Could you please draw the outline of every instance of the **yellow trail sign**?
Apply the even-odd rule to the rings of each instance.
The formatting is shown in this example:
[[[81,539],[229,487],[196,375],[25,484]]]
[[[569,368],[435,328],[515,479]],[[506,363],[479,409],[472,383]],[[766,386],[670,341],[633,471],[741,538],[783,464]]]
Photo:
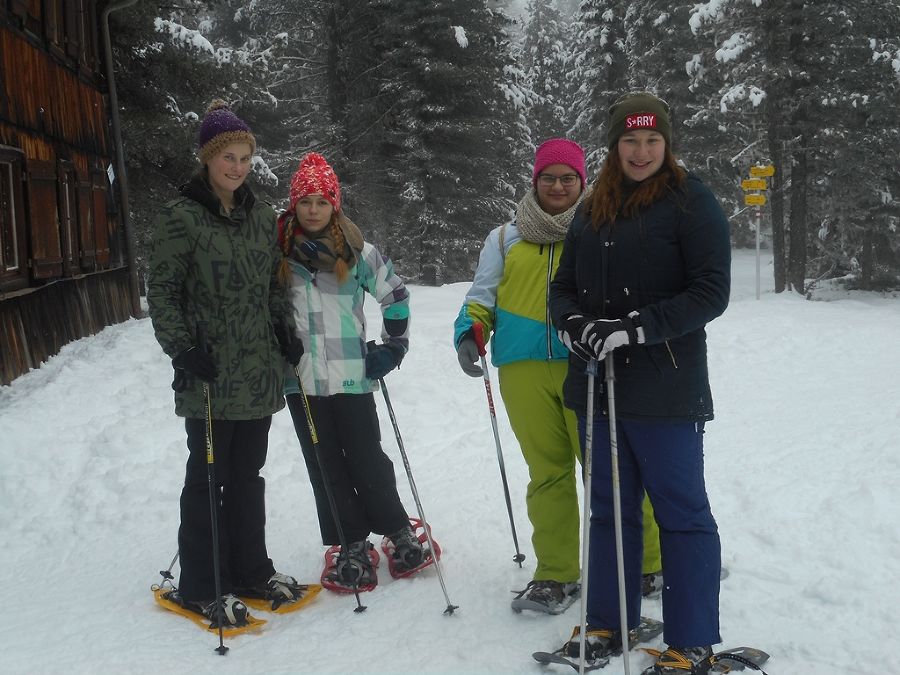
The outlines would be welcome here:
[[[743,190],[763,190],[767,189],[767,182],[763,179],[745,179],[741,181],[741,186]]]
[[[745,205],[757,206],[761,206],[766,204],[766,195],[745,195],[744,200]]]
[[[764,166],[752,166],[750,169],[750,175],[753,177],[769,177],[774,175],[775,171],[774,165],[766,165]]]

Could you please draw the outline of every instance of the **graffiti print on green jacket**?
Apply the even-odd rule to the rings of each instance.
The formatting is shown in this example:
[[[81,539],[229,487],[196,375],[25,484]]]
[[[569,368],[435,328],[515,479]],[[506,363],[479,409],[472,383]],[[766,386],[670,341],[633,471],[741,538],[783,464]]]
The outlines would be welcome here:
[[[294,328],[287,295],[274,276],[281,256],[277,248],[275,216],[271,206],[256,200],[244,185],[236,193],[236,207],[228,214],[198,176],[182,189],[183,197],[167,204],[155,219],[147,298],[156,338],[170,358],[194,344],[197,322],[205,322],[208,341],[220,374],[211,387],[212,417],[231,420],[256,419],[270,415],[285,406],[282,393],[284,361],[274,336],[273,325],[281,321]],[[202,417],[206,414],[201,382],[189,376],[187,389],[175,394],[175,413],[181,417]]]

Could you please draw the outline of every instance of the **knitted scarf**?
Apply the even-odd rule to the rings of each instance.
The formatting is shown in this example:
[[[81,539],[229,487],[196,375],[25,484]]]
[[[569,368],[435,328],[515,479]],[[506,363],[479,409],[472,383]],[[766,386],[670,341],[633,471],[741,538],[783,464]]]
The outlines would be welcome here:
[[[540,207],[534,190],[530,190],[518,204],[516,218],[516,224],[523,239],[532,243],[545,244],[556,242],[563,240],[576,210],[583,198],[585,193],[581,194],[576,202],[565,212],[555,215],[549,215]]]
[[[364,242],[363,235],[357,226],[345,216],[341,215],[337,221],[345,240],[342,252],[338,254],[331,225],[313,235],[308,235],[299,227],[295,227],[294,232],[293,244],[290,254],[291,258],[309,268],[319,271],[332,272],[340,257],[351,267],[362,249]]]

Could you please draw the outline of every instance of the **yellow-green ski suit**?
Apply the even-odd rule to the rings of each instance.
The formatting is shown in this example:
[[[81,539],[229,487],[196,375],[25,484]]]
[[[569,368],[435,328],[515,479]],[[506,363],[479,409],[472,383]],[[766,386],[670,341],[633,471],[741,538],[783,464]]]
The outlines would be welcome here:
[[[490,340],[492,363],[498,370],[501,395],[512,427],[528,467],[530,479],[526,495],[528,515],[533,528],[532,543],[537,560],[534,579],[572,583],[580,578],[579,526],[581,506],[577,493],[576,462],[581,460],[576,417],[563,403],[563,382],[568,370],[568,352],[557,336],[548,315],[547,302],[549,286],[558,265],[563,243],[537,244],[522,239],[514,223],[496,228],[488,235],[481,253],[474,280],[455,323],[454,342],[456,347],[476,322],[482,324]],[[644,574],[661,569],[658,531],[649,502],[644,500]]]

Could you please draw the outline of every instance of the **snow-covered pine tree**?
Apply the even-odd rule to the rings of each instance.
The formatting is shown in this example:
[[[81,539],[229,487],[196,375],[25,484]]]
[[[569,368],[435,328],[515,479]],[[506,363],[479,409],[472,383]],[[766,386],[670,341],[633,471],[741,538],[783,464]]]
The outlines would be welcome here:
[[[535,98],[527,114],[531,145],[535,147],[542,141],[552,137],[564,136],[571,125],[571,106],[573,87],[566,73],[571,56],[568,47],[569,36],[566,23],[562,19],[555,0],[529,0],[526,7],[524,39],[519,63],[525,74],[526,83]]]
[[[714,84],[716,88],[709,96],[708,108],[725,133],[739,140],[740,147],[725,147],[726,152],[733,152],[732,161],[744,177],[750,165],[759,161],[770,161],[776,165],[776,174],[766,195],[771,202],[773,248],[776,293],[784,290],[787,280],[787,243],[784,235],[782,183],[791,173],[783,156],[783,139],[797,137],[791,130],[798,107],[793,102],[799,90],[801,69],[791,60],[800,57],[794,46],[792,11],[797,10],[791,2],[789,8],[757,5],[741,0],[711,0],[692,9],[691,26],[695,33],[708,39],[706,47],[699,52],[691,67],[695,83]],[[805,214],[798,208],[793,225],[794,235],[805,238]],[[799,206],[805,194],[805,177],[793,183],[796,191],[794,203]]]
[[[625,51],[625,17],[629,3],[619,0],[583,0],[572,26],[573,36],[570,43],[574,58],[568,74],[575,87],[574,99],[572,105],[574,116],[570,136],[585,148],[589,176],[596,175],[606,154],[606,125],[608,108],[618,95],[628,90],[628,60]]]
[[[194,152],[198,125],[212,97],[221,97],[236,101],[236,108],[257,129],[253,115],[241,107],[240,94],[257,88],[256,73],[228,46],[210,38],[214,28],[207,14],[209,4],[198,0],[187,0],[165,12],[159,12],[154,4],[140,3],[111,15],[110,20],[117,74],[116,81],[121,108],[123,137],[130,190],[130,204],[135,235],[139,273],[145,275],[150,243],[150,224],[154,215],[163,204],[177,195],[177,188],[198,166]],[[258,179],[272,182],[266,166],[261,165]]]
[[[670,104],[673,132],[673,150],[689,169],[699,175],[719,198],[728,213],[734,213],[743,207],[738,184],[741,166],[735,167],[731,159],[753,140],[748,138],[752,131],[741,117],[734,124],[724,125],[716,114],[710,112],[710,98],[721,84],[714,82],[714,73],[697,78],[696,65],[702,50],[713,43],[710,39],[703,40],[691,31],[690,18],[694,3],[657,0],[635,0],[628,14],[626,44],[629,66],[629,88],[652,91]],[[732,230],[733,240],[738,244],[748,244],[749,227],[740,228],[740,221],[735,221]]]
[[[505,100],[505,104],[512,109],[515,119],[515,130],[511,138],[508,150],[510,165],[518,169],[511,191],[515,200],[519,200],[530,187],[531,175],[535,145],[539,134],[533,130],[531,115],[531,111],[538,102],[538,97],[528,84],[527,74],[521,65],[523,61],[524,37],[521,33],[510,33],[509,49],[512,62],[505,69],[505,77],[500,84]],[[564,133],[566,127],[562,126],[559,133]]]
[[[217,27],[225,38],[247,53],[260,82],[255,90],[241,94],[247,106],[251,108],[259,127],[254,129],[266,158],[284,186],[296,168],[300,156],[311,149],[329,155],[335,146],[335,131],[329,103],[329,34],[327,30],[328,12],[323,12],[321,3],[310,0],[258,0],[248,3],[237,0],[229,0],[217,6]],[[283,201],[286,197],[283,188],[277,198]]]
[[[390,118],[382,153],[390,182],[401,187],[393,218],[402,225],[394,229],[394,245],[390,254],[406,277],[433,284],[470,278],[474,256],[489,229],[508,218],[517,169],[509,164],[509,149],[516,130],[515,110],[505,100],[500,84],[510,60],[505,33],[509,18],[486,8],[484,0],[442,0],[426,4],[384,0],[391,6],[390,45],[390,73],[384,85],[397,102]]]
[[[900,145],[897,112],[900,101],[900,4],[886,0],[868,0],[858,3],[820,2],[816,8],[817,17],[807,37],[811,93],[807,110],[811,180],[809,186],[810,247],[809,276],[814,279],[846,276],[853,287],[881,290],[900,286],[900,164],[897,160]]]
[[[721,71],[724,84],[719,91],[720,106],[724,113],[747,112],[751,106],[761,110],[767,145],[777,172],[768,195],[772,202],[776,292],[788,285],[801,294],[806,292],[808,251],[823,248],[821,242],[829,239],[850,243],[848,238],[834,236],[835,229],[858,221],[856,250],[865,249],[866,233],[874,227],[864,209],[841,209],[842,204],[868,204],[878,213],[878,203],[894,203],[890,186],[896,179],[896,163],[889,159],[890,167],[877,160],[885,153],[858,151],[875,139],[873,148],[897,147],[897,137],[887,116],[897,111],[897,76],[891,64],[900,26],[897,5],[889,0],[871,0],[850,6],[831,0],[791,0],[787,5],[726,0],[697,5],[693,21],[698,24],[710,22],[720,34],[714,58],[703,66]],[[789,201],[787,243],[782,237],[782,185]],[[878,222],[890,234],[890,207]],[[809,221],[821,237],[818,242],[807,234]],[[814,275],[830,274],[816,262]],[[833,178],[845,171],[837,191]],[[837,212],[845,213],[839,221],[832,217]],[[834,254],[825,267],[834,267]],[[844,252],[847,259],[854,256],[853,250]],[[828,226],[821,226],[831,213]]]

